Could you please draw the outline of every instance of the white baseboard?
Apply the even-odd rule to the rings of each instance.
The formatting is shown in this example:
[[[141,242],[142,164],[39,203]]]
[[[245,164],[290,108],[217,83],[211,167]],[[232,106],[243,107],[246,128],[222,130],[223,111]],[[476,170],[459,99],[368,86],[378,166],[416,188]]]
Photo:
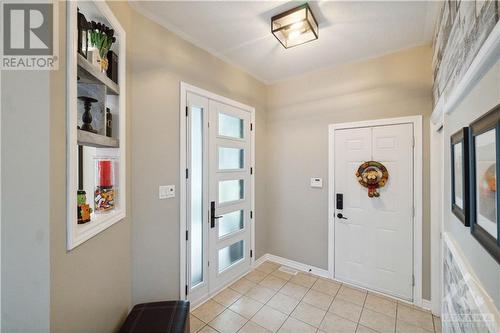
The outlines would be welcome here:
[[[304,264],[299,262],[274,255],[268,253],[262,256],[254,262],[254,267],[259,265],[266,261],[270,261],[275,262],[279,264],[305,272],[309,272],[315,275],[327,278],[332,278],[331,274],[326,270],[313,266]]]
[[[430,311],[432,307],[432,303],[431,300],[422,299],[422,304],[421,306],[422,308]]]

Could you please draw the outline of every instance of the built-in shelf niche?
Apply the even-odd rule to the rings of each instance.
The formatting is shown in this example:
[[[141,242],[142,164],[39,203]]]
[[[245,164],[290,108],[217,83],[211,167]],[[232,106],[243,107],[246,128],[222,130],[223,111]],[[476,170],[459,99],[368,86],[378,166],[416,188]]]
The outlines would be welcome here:
[[[73,1],[67,3],[67,52],[68,56],[67,67],[67,110],[68,114],[67,137],[67,185],[67,249],[71,250],[124,218],[126,211],[126,182],[125,171],[126,151],[125,147],[126,139],[125,130],[126,126],[125,85],[126,80],[125,61],[125,32],[112,12],[105,2],[99,1]],[[118,83],[114,82],[95,65],[77,52],[77,16],[78,10],[85,15],[87,21],[94,21],[103,23],[115,30],[116,41],[110,49],[118,55]],[[100,159],[110,160],[113,166],[114,174],[115,205],[113,209],[105,212],[96,212],[94,205],[94,191],[96,187],[96,161]],[[86,190],[87,202],[94,211],[91,215],[91,221],[83,224],[77,224],[77,193],[79,189]],[[78,99],[80,95],[94,98],[99,101],[92,104],[92,126],[97,133],[81,130],[84,103]],[[111,137],[106,136],[106,108],[110,109],[113,121]]]

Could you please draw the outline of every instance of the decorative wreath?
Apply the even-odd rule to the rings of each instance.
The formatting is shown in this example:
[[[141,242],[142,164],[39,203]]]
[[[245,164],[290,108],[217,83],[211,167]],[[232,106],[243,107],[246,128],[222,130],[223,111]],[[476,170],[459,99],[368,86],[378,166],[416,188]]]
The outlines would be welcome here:
[[[368,189],[368,196],[371,198],[381,196],[377,189],[385,186],[389,178],[389,174],[385,166],[379,162],[375,161],[368,161],[361,164],[355,174],[360,184]]]

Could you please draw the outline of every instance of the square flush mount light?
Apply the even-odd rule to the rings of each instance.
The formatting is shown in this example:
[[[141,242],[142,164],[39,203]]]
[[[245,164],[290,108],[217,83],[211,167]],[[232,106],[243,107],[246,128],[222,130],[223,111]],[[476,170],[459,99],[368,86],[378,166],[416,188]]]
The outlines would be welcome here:
[[[280,42],[285,48],[289,48],[295,46],[314,40],[318,39],[318,24],[308,4],[307,3],[272,17],[271,21],[272,25],[272,33]]]

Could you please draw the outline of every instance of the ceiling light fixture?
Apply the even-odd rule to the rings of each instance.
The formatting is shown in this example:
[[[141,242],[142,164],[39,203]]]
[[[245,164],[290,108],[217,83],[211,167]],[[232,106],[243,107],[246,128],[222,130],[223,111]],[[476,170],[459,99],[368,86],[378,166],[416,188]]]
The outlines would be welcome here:
[[[307,3],[272,17],[271,21],[273,34],[285,48],[289,48],[295,46],[314,40],[318,39],[318,33],[319,31],[317,22],[308,4]]]

